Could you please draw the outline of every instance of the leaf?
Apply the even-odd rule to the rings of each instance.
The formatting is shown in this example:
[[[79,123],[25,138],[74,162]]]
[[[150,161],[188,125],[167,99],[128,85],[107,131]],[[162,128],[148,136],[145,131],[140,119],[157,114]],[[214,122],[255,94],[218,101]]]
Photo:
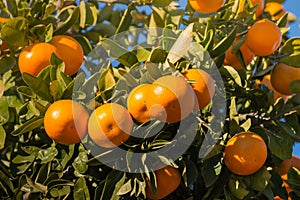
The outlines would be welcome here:
[[[295,80],[291,82],[289,86],[291,91],[293,94],[300,93],[300,80]]]
[[[16,0],[7,0],[5,1],[4,1],[7,8],[10,13],[13,17],[17,17],[18,15],[18,9]]]
[[[76,7],[65,22],[63,22],[61,26],[54,31],[54,35],[62,35],[76,23],[79,18],[80,14],[80,10],[79,7]]]
[[[18,92],[30,98],[35,98],[36,97],[32,90],[28,87],[26,86],[19,86],[17,89]]]
[[[42,165],[39,170],[37,175],[35,181],[36,182],[44,184],[44,183],[47,178],[49,174],[51,169],[51,165],[48,163],[43,165]]]
[[[135,5],[132,3],[130,3],[127,7],[127,8],[123,14],[120,22],[118,27],[116,31],[116,34],[119,34],[120,33],[128,30],[131,24],[132,20],[131,11],[135,9]]]
[[[124,65],[128,67],[130,67],[139,62],[138,61],[138,60],[134,53],[131,52],[126,49],[118,44],[117,41],[116,41],[106,38],[101,43],[106,51],[107,51],[110,57],[114,58]]]
[[[262,167],[259,171],[254,174],[250,176],[251,181],[251,185],[252,189],[256,190],[257,191],[263,192],[266,188],[269,183],[271,178],[271,174],[268,171],[266,167]]]
[[[55,188],[51,189],[50,192],[51,196],[55,198],[63,197],[71,193],[71,189],[70,186],[62,186],[61,189]]]
[[[89,188],[88,187],[86,184],[85,178],[84,177],[80,177],[75,183],[74,187],[73,198],[76,199],[81,199],[90,200]]]
[[[0,170],[0,188],[4,190],[3,191],[11,197],[15,196],[14,195],[14,187],[12,182],[10,178],[8,177]]]
[[[153,0],[153,2],[152,2],[154,6],[161,7],[165,7],[169,5],[172,1],[173,0]]]
[[[158,47],[159,48],[154,48],[151,52],[151,53],[148,59],[147,60],[152,63],[164,63],[166,61],[167,53],[166,51]]]
[[[151,16],[150,17],[149,27],[159,27],[163,28],[165,24],[164,23],[164,19],[166,14],[166,10],[165,12],[164,10],[154,6],[152,12]]]
[[[88,168],[88,167],[87,163],[88,159],[87,153],[84,148],[82,151],[80,151],[79,155],[75,158],[72,164],[72,165],[75,169],[77,171],[82,174],[86,172]]]
[[[100,200],[107,200],[105,199],[115,200],[119,199],[119,196],[117,196],[117,193],[123,184],[125,180],[125,173],[120,171],[114,170],[108,174],[106,178],[105,183],[101,196]],[[119,186],[118,184],[119,182]],[[115,187],[112,187],[113,186]]]
[[[286,181],[291,189],[296,192],[297,195],[300,196],[300,173],[299,169],[293,167],[288,170],[288,177],[287,181]]]
[[[225,53],[227,49],[231,46],[234,41],[236,37],[237,28],[235,27],[232,31],[213,48],[210,54],[212,58],[214,58]]]
[[[290,137],[286,137],[283,135],[279,135],[268,130],[267,129],[268,142],[268,146],[272,153],[273,154],[282,160],[285,160],[290,158],[292,153],[293,147],[293,142]]]
[[[23,17],[18,17],[10,19],[7,23],[6,22],[3,26],[1,30],[1,38],[7,42],[9,44],[16,47],[23,46],[27,45],[28,42],[26,34],[26,29],[27,31],[28,27],[29,24],[27,19]]]
[[[112,71],[110,67],[108,67],[108,68],[104,70],[101,74],[101,77],[99,78],[98,87],[101,92],[104,91],[108,90],[112,88],[116,85],[116,82],[112,73]]]
[[[53,146],[50,147],[46,149],[41,149],[38,153],[37,159],[38,158],[40,159],[42,164],[45,163],[51,162],[56,156],[58,154],[58,150]]]
[[[0,126],[0,150],[4,148],[5,146],[6,136],[6,132],[4,128],[2,127],[4,126]]]
[[[25,72],[21,74],[23,75],[22,76],[24,81],[31,89],[36,95],[49,102],[52,102],[53,100],[53,98],[50,93],[50,85],[44,80],[38,77],[32,76],[32,75]]]
[[[298,37],[294,37],[296,38],[291,38],[286,41],[282,46],[281,49],[281,53],[288,54],[288,55],[300,53],[300,38]]]
[[[0,97],[0,124],[5,124],[9,119],[10,114],[9,111],[9,105],[7,100],[2,97],[1,99]]]
[[[41,126],[43,124],[44,120],[42,116],[37,116],[39,117],[34,117],[34,118],[27,121],[23,124],[18,127],[18,128],[11,132],[11,135],[16,136],[20,135],[27,132],[31,131],[36,128]]]
[[[117,195],[124,195],[132,191],[132,185],[131,187],[132,181],[130,178],[125,184],[123,184],[117,193]]]
[[[216,155],[216,156],[211,157],[207,159],[203,162],[203,167],[202,165],[201,172],[204,179],[205,185],[207,187],[208,187],[212,186],[217,180],[220,174],[222,166],[220,162],[220,155]]]
[[[281,63],[283,63],[288,65],[291,66],[295,67],[300,68],[300,53],[296,54],[291,54],[290,56],[286,57],[283,58],[278,61]]]
[[[190,23],[186,28],[179,36],[170,50],[168,54],[167,59],[169,59],[169,62],[173,63],[173,64],[183,57],[184,56],[186,56],[192,42],[193,30],[194,23]]]
[[[215,35],[215,27],[213,23],[212,23],[210,19],[207,23],[205,31],[204,38],[201,42],[201,43],[206,50],[211,51],[213,47],[214,43],[214,40],[213,39]]]
[[[1,57],[0,62],[0,74],[3,74],[14,67],[16,64],[16,59],[13,57],[7,56],[3,56],[5,57]]]

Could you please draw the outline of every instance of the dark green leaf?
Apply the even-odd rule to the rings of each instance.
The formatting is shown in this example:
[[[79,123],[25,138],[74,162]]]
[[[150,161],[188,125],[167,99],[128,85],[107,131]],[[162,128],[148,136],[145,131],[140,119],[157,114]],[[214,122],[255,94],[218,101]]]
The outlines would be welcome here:
[[[2,127],[4,126],[0,126],[0,150],[4,148],[5,146],[6,136],[6,132],[4,128]]]
[[[35,98],[36,96],[35,95],[29,87],[25,86],[19,86],[17,89],[18,92],[30,98]]]
[[[68,19],[65,21],[63,23],[56,31],[55,29],[54,35],[61,35],[63,34],[76,23],[79,18],[80,14],[80,10],[79,7],[76,7],[70,15]]]
[[[129,4],[122,17],[119,25],[116,31],[116,34],[118,34],[122,32],[127,31],[131,24],[132,20],[131,11],[135,9],[135,7],[133,3],[132,3],[130,4]]]
[[[300,68],[300,53],[296,53],[298,54],[291,54],[290,56],[286,57],[283,58],[278,61],[285,64],[286,64],[290,66],[291,66],[295,67]]]
[[[6,194],[7,194],[11,197],[15,196],[14,195],[14,187],[12,182],[10,178],[8,177],[0,170],[0,188],[4,190]]]
[[[217,155],[210,158],[209,158],[203,162],[203,166],[201,169],[202,176],[203,176],[206,187],[209,187],[213,185],[217,180],[221,171],[222,165],[221,166],[219,155]]]
[[[225,53],[227,49],[231,46],[234,41],[236,37],[237,28],[235,27],[232,31],[213,48],[210,55],[211,55],[212,58],[214,58]]]
[[[120,198],[117,195],[117,193],[120,188],[123,184],[125,180],[125,173],[120,171],[114,170],[111,172],[110,172],[106,178],[105,184],[103,189],[102,194],[100,199],[103,200],[109,199],[112,200],[116,200]],[[122,184],[118,186],[120,187],[117,187],[118,183],[120,183]],[[115,187],[112,187],[113,186]]]
[[[33,119],[27,121],[12,132],[11,131],[11,135],[16,136],[20,135],[27,132],[31,131],[36,128],[41,126],[42,125],[44,121],[43,117],[39,116],[38,117],[34,117]]]
[[[3,98],[0,98],[0,124],[5,124],[9,119],[10,114],[9,111],[9,104],[7,100]]]
[[[279,158],[283,160],[289,159],[291,156],[293,148],[293,142],[290,137],[286,137],[286,136],[281,134],[281,135],[273,133],[274,132],[267,131],[268,135],[268,146],[272,153]]]
[[[25,82],[31,89],[36,95],[47,101],[52,102],[53,100],[53,98],[50,93],[50,85],[44,80],[38,77],[32,76],[32,75],[25,72],[22,74],[23,79]]]
[[[285,54],[289,54],[288,55],[300,53],[300,39],[299,37],[295,37],[295,38],[288,39],[283,45],[281,48],[281,52]]]
[[[1,35],[2,39],[6,41],[9,45],[20,47],[18,46],[23,46],[27,45],[28,42],[26,34],[26,30],[28,29],[28,21],[26,18],[22,17],[17,17],[12,19],[11,19],[2,27],[1,31]]]
[[[13,57],[7,56],[3,56],[5,57],[1,57],[0,62],[0,74],[3,74],[14,67],[16,64],[16,59]]]
[[[17,17],[18,15],[18,9],[16,0],[6,0],[5,3],[6,1],[6,5],[8,9],[8,10],[11,14],[13,17]]]

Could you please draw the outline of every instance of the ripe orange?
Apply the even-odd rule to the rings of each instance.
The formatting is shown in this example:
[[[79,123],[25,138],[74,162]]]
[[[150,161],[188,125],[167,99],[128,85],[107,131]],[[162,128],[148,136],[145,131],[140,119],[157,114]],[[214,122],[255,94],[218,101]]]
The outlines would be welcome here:
[[[239,70],[243,68],[243,66],[239,59],[238,58],[236,54],[232,53],[232,46],[230,46],[230,47],[225,53],[225,57],[224,64],[227,65],[231,66],[237,70]],[[246,67],[252,61],[255,55],[254,54],[248,47],[246,43],[244,42],[240,48],[239,50],[240,50],[244,60]],[[238,39],[235,39],[234,44],[239,41],[238,40]]]
[[[133,126],[133,122],[129,112],[125,107],[116,103],[108,103],[100,106],[94,110],[89,119],[88,124],[88,133],[91,139],[98,145],[105,148],[112,148],[120,145],[128,140],[130,136]]]
[[[258,18],[262,13],[263,12],[265,3],[264,0],[251,0],[252,6],[254,6],[258,5],[258,6],[255,13],[256,17]],[[244,9],[244,5],[245,7],[246,0],[241,0],[239,6],[238,11],[239,13],[243,11]]]
[[[183,75],[187,80],[196,81],[195,83],[191,83],[191,85],[194,91],[196,99],[195,102],[195,107],[193,108],[200,109],[201,109],[207,106],[211,101],[214,95],[215,91],[215,86],[213,78],[208,73],[203,70],[199,69],[189,69],[185,71]]]
[[[160,169],[156,171],[155,170],[156,182],[157,183],[156,188],[157,188],[156,193],[153,192],[150,183],[147,182],[146,189],[146,194],[147,198],[154,200],[161,199],[167,196],[177,189],[177,188],[180,184],[181,180],[181,175],[179,170],[175,168],[168,166],[165,167]]]
[[[153,82],[152,87],[149,91],[148,95],[148,99],[146,105],[149,111],[150,117],[157,119],[163,122],[171,123],[175,123],[180,121],[189,115],[193,111],[194,105],[194,93],[191,87],[184,78],[171,75],[166,75],[168,76],[163,76],[159,78]]]
[[[296,80],[300,80],[300,68],[293,67],[282,63],[278,63],[272,71],[271,74],[271,83],[275,90],[285,95],[291,95],[292,93],[291,89],[290,91],[290,83]]]
[[[144,123],[150,121],[150,118],[149,111],[146,105],[149,90],[152,88],[151,84],[143,84],[134,88],[129,94],[127,100],[127,106],[128,110],[134,119],[141,123]]]
[[[58,50],[58,57],[62,59],[65,63],[65,74],[70,75],[72,75],[78,72],[83,61],[83,50],[81,46],[76,40],[69,36],[63,35],[57,35],[59,36],[54,36],[50,42],[50,44],[54,45]]]
[[[280,19],[284,14],[285,16],[286,11],[283,5],[277,2],[267,2],[265,7],[264,11],[269,13],[272,17],[272,19],[276,21]]]
[[[273,97],[275,103],[277,99],[281,97],[283,98],[285,102],[288,100],[288,96],[280,93],[276,91],[273,87],[271,83],[271,76],[272,75],[268,74],[264,76],[262,81],[257,81],[257,83],[256,83],[258,86],[262,84],[266,86],[268,89],[273,91]]]
[[[0,17],[0,22],[5,23],[10,20],[7,18]]]
[[[255,22],[249,30],[246,37],[246,43],[248,47],[255,55],[260,56],[267,56],[271,54],[276,50],[277,50],[280,45],[282,38],[282,34],[279,28],[275,23],[271,21],[266,19],[263,19],[256,22]]]
[[[87,132],[87,127],[89,115],[85,108],[79,103],[71,100],[58,100],[49,106],[45,114],[44,119],[44,127],[46,132],[49,137],[58,143],[66,145],[78,143],[84,138]]]
[[[238,175],[249,175],[254,173],[260,169],[264,164],[266,160],[267,156],[267,147],[264,141],[258,134],[251,132],[241,132],[230,138],[225,147],[224,154],[224,161],[229,170]]]
[[[189,3],[194,10],[200,13],[206,14],[218,11],[221,7],[225,4],[226,0],[213,0],[215,1],[207,0],[189,0]]]
[[[50,65],[50,58],[52,54],[53,53],[58,54],[58,49],[54,46],[48,43],[36,43],[34,44],[29,46],[23,49],[20,54],[18,61],[19,67],[21,73],[26,72],[30,74],[35,76],[38,75],[41,70]]]

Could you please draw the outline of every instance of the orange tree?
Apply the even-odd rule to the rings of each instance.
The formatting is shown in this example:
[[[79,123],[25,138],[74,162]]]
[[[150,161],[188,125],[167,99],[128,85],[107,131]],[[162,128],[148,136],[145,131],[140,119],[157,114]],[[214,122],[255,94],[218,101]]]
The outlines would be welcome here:
[[[293,15],[287,12],[279,15],[262,9],[266,3],[274,0],[259,1],[229,0],[220,3],[219,8],[206,8],[212,12],[199,13],[201,4],[212,6],[202,1],[190,1],[180,1],[183,6],[178,6],[177,1],[161,0],[37,1],[9,0],[0,2],[0,37],[1,41],[0,60],[0,198],[5,199],[144,199],[150,198],[181,199],[249,199],[300,199],[300,169],[290,167],[284,180],[276,170],[282,162],[291,158],[294,143],[300,140],[300,88],[300,79],[295,72],[300,67],[299,38],[288,38],[289,25],[293,20]],[[187,113],[179,121],[167,123],[159,117],[151,118],[144,123],[136,116],[129,115],[127,103],[135,114],[151,111],[147,103],[135,96],[132,103],[127,97],[132,90],[143,84],[152,84],[141,96],[146,99],[149,92],[154,99],[156,107],[162,111],[173,102],[182,102],[187,98],[192,109],[175,108]],[[181,77],[184,84],[198,85],[205,92],[214,92],[203,94],[206,101],[212,99],[204,108],[195,106],[202,99],[195,96],[191,87],[182,95],[177,95],[177,81],[167,87],[154,80],[166,75]],[[244,145],[240,145],[225,153],[226,147],[231,145],[232,138],[240,132],[251,132],[259,136],[261,144],[265,144],[262,152],[257,148],[247,147],[250,155],[240,156],[245,153]],[[200,81],[182,78],[191,67],[201,69],[211,76],[210,81],[203,77]],[[103,118],[106,112],[121,113],[117,108],[91,116],[93,112],[110,103],[119,104],[113,107],[122,107],[127,117],[110,115]],[[228,167],[224,159],[225,155],[231,157],[230,166],[238,160],[244,171],[252,171],[242,175]],[[242,45],[261,51],[250,62],[243,54]],[[261,28],[248,32],[255,23],[266,19],[276,34],[268,29]],[[282,85],[289,91],[287,100],[279,97],[274,100],[274,91]],[[237,57],[238,68],[224,61],[228,50]],[[63,36],[71,36],[65,46],[58,45],[51,39]],[[279,63],[295,70],[282,70],[283,79],[273,70]],[[77,129],[81,125],[81,141],[68,142]],[[274,88],[257,83],[270,74]],[[255,171],[247,170],[248,166],[266,153]],[[76,102],[83,115],[63,102],[71,99]],[[162,96],[164,104],[154,94],[162,88],[169,94]],[[46,134],[48,129],[62,136],[54,141]],[[110,145],[103,147],[92,140],[99,137]],[[186,146],[178,156],[173,157],[173,148]],[[56,101],[62,103],[59,109],[46,113]],[[108,134],[119,142],[118,147],[103,137]],[[19,69],[24,65],[29,69],[39,67],[37,72],[30,73]],[[248,137],[238,137],[241,144],[249,144]],[[137,29],[147,30],[151,37],[136,38],[146,32]],[[127,31],[131,37],[123,38],[117,35]],[[169,154],[160,154],[165,147],[170,147]],[[33,46],[38,47],[33,53],[25,52]],[[141,157],[133,158],[131,153],[141,153]],[[125,156],[114,153],[121,149]],[[153,157],[158,158],[155,163],[150,162]],[[83,64],[79,71],[78,67],[82,60]],[[131,127],[123,131],[122,126]],[[88,123],[95,125],[88,129]],[[134,169],[136,163],[143,163]],[[167,95],[174,97],[171,102]],[[164,115],[175,114],[167,111]],[[257,8],[261,14],[256,16]],[[284,0],[275,0],[281,4]],[[288,183],[290,190],[284,187]],[[258,47],[262,43],[269,44]],[[221,113],[224,118],[217,116]]]

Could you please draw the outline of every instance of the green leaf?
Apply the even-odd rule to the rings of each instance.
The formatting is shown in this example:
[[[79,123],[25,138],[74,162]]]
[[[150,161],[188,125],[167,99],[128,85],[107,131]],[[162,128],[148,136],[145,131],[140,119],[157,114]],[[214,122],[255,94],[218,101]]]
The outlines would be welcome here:
[[[150,17],[149,27],[159,27],[163,28],[165,25],[164,20],[166,15],[166,11],[164,11],[164,10],[154,6],[152,12],[151,16]]]
[[[120,46],[116,41],[106,38],[101,43],[106,51],[107,51],[110,57],[114,58],[124,65],[128,67],[130,67],[138,63],[138,60],[135,54]]]
[[[86,184],[85,178],[84,177],[80,177],[75,183],[73,195],[74,200],[75,199],[81,199],[90,200],[89,188],[88,187]]]
[[[282,160],[285,160],[290,158],[292,153],[293,147],[293,142],[290,137],[286,137],[286,136],[281,134],[281,135],[275,133],[268,130],[267,129],[268,142],[268,146],[272,153],[273,154]]]
[[[77,35],[72,37],[75,38],[80,44],[83,49],[84,55],[88,55],[92,50],[93,48],[88,38],[82,35]]]
[[[51,162],[57,155],[58,154],[58,150],[54,147],[50,147],[46,149],[41,149],[38,153],[37,159],[38,158],[40,159],[42,164],[45,163]]]
[[[54,31],[54,35],[62,35],[76,23],[79,18],[80,14],[80,10],[79,7],[76,7],[70,15],[67,20],[63,22],[61,26]]]
[[[17,89],[18,92],[30,98],[35,98],[36,96],[30,88],[26,86],[19,86]]]
[[[2,97],[1,99],[0,97],[0,124],[5,124],[9,119],[10,114],[9,111],[9,105],[7,100]]]
[[[14,67],[16,64],[16,59],[13,57],[7,56],[7,55],[3,57],[1,57],[0,62],[0,74],[3,74]]]
[[[6,5],[8,10],[13,17],[17,17],[18,16],[18,12],[17,1],[15,0],[6,0],[5,3],[6,1]]]
[[[300,53],[300,38],[298,37],[294,37],[296,38],[291,38],[286,41],[281,48],[281,53],[291,55],[291,54],[295,54]]]
[[[293,94],[300,93],[300,80],[294,80],[296,81],[292,81],[289,86],[291,91],[292,91]]]
[[[212,58],[214,58],[225,53],[227,49],[231,46],[234,41],[236,37],[237,28],[235,27],[232,31],[213,48],[210,54]]]
[[[108,174],[106,178],[104,187],[100,199],[103,200],[109,199],[112,200],[118,200],[119,198],[119,196],[117,194],[117,193],[120,189],[124,183],[125,179],[125,173],[120,171],[114,170]],[[112,187],[113,186],[115,187]]]
[[[172,1],[173,0],[153,0],[153,2],[152,2],[154,6],[161,7],[165,7],[169,5]]]
[[[53,100],[53,98],[50,93],[50,85],[44,80],[38,77],[32,76],[32,75],[25,72],[21,74],[23,75],[22,76],[24,81],[31,89],[36,95],[49,102],[52,102]]]
[[[0,188],[3,189],[4,192],[11,197],[15,196],[14,195],[14,187],[12,182],[10,178],[8,177],[0,170]]]
[[[132,180],[130,179],[124,184],[123,184],[117,193],[117,195],[124,195],[132,191],[132,185],[131,187],[132,183]]]
[[[240,177],[236,176],[232,174],[229,180],[228,185],[230,191],[232,195],[236,197],[238,199],[244,199],[249,193],[250,192],[244,180]]]
[[[159,48],[154,48],[151,52],[150,57],[149,55],[148,61],[150,61],[152,63],[164,63],[168,54],[167,53],[166,51],[158,47]]]
[[[67,165],[69,161],[70,161],[73,156],[75,148],[75,145],[70,145],[68,146],[69,152],[65,152],[63,149],[61,150],[62,158],[61,162],[60,162],[62,170],[63,169],[67,166]]]
[[[290,168],[288,171],[288,178],[286,182],[287,182],[291,189],[295,192],[296,192],[297,196],[299,196],[300,198],[300,173],[299,169],[294,168]]]
[[[61,189],[55,188],[51,189],[50,192],[51,196],[57,199],[62,199],[59,197],[63,197],[71,193],[71,189],[70,186],[62,186],[62,188]]]
[[[43,124],[44,120],[42,116],[37,116],[39,117],[34,117],[34,118],[27,121],[23,124],[18,127],[18,128],[11,132],[11,135],[16,136],[20,135],[27,132],[34,130],[34,129],[39,127]]]
[[[295,67],[300,68],[300,53],[296,53],[298,54],[291,54],[290,56],[286,57],[283,58],[278,61],[281,63],[283,63],[288,65],[291,66]]]
[[[94,25],[97,21],[97,15],[99,11],[97,9],[93,3],[81,1],[79,6],[80,12],[80,26],[81,28],[85,28],[88,25]]]
[[[51,168],[51,167],[50,163],[48,163],[43,165],[42,165],[39,170],[37,175],[35,181],[36,182],[44,184],[44,183],[48,176],[50,172]]]
[[[2,127],[4,126],[0,126],[0,150],[4,148],[5,146],[6,136],[6,132],[4,128]]]
[[[209,51],[212,50],[214,43],[215,30],[214,24],[209,20],[207,23],[205,31],[204,38],[201,43],[203,45],[204,49],[209,50]]]
[[[270,181],[271,177],[271,175],[266,168],[267,167],[263,167],[257,172],[250,177],[251,181],[251,185],[252,189],[256,190],[261,192],[265,190]]]
[[[20,46],[24,46],[28,44],[27,36],[26,35],[26,31],[28,28],[28,26],[29,24],[27,19],[23,17],[17,17],[11,19],[6,23],[3,26],[1,30],[1,35],[2,39],[6,41],[9,44],[13,46],[19,47]]]
[[[84,150],[82,150],[79,154],[74,160],[72,164],[72,165],[75,169],[77,171],[82,174],[86,172],[88,168],[87,162],[88,160],[87,152]]]
[[[112,72],[111,67],[108,67],[108,68],[104,70],[101,74],[101,78],[100,76],[98,83],[98,87],[101,92],[104,91],[108,90],[112,88],[116,85],[116,81],[115,80]]]
[[[127,7],[127,8],[123,14],[120,22],[118,27],[116,31],[116,34],[119,34],[120,33],[128,30],[131,24],[132,20],[132,18],[131,11],[135,9],[135,7],[133,3],[130,3]]]
[[[201,172],[204,179],[205,185],[207,187],[208,187],[212,186],[217,180],[220,174],[222,166],[220,162],[220,156],[218,155],[211,157],[207,159],[203,162],[203,167],[202,165]]]

